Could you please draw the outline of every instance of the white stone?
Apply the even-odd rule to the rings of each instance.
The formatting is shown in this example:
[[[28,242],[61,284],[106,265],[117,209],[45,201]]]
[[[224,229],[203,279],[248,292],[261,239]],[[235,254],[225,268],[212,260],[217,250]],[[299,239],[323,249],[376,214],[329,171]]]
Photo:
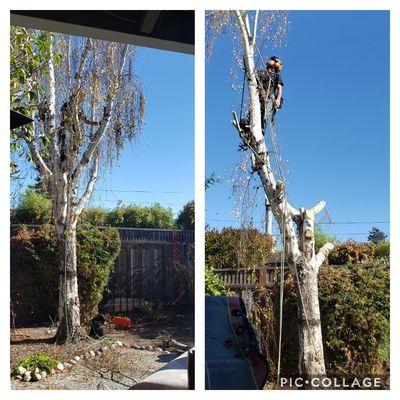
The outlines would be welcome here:
[[[68,368],[72,366],[69,362],[67,362],[63,365],[67,368]]]
[[[73,365],[75,365],[77,363],[74,359],[70,359],[72,360],[69,360],[69,363]]]
[[[37,366],[34,370],[34,374],[39,374],[40,372],[39,368]]]
[[[22,376],[20,375],[15,375],[15,377],[13,377],[17,380],[22,380]]]
[[[27,371],[26,368],[25,368],[21,366],[20,365],[17,369],[19,375],[21,375],[21,376]]]
[[[120,341],[118,339],[115,343],[119,346],[122,347],[123,345],[124,344]]]
[[[159,347],[157,347],[156,346],[155,351],[159,352],[163,352],[163,349]]]
[[[164,353],[165,354],[171,354],[170,351],[165,350]]]
[[[31,379],[31,373],[30,371],[26,371],[23,376],[22,379],[25,382],[29,382]]]
[[[53,375],[51,374],[55,374],[56,370],[55,372],[55,369],[51,369],[49,373],[49,374]]]
[[[78,356],[74,356],[74,360],[77,362],[80,361],[80,356],[76,355]]]
[[[59,371],[63,371],[64,369],[64,365],[62,363],[58,363],[56,367]]]
[[[153,351],[153,347],[150,345],[146,345],[145,348],[145,350],[152,351]]]
[[[102,347],[101,350],[102,352],[106,352],[108,349],[108,347],[106,346]]]
[[[133,347],[133,348],[138,350],[142,349],[142,347],[138,345],[134,344]]]
[[[32,377],[34,381],[40,381],[42,378],[41,374],[39,373],[34,373]]]
[[[47,377],[47,373],[44,369],[43,372],[42,370],[40,374],[42,378],[46,378]]]
[[[93,357],[96,355],[94,351],[92,350],[90,350],[89,354]]]

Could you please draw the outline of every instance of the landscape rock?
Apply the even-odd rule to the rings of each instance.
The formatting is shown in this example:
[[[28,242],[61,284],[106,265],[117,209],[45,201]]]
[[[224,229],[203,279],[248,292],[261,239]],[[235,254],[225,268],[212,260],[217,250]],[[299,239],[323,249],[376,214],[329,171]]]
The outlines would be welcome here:
[[[42,370],[40,374],[42,378],[46,378],[47,377],[47,373],[44,369],[43,372]]]
[[[90,350],[89,354],[93,357],[96,355],[94,351],[92,350]]]
[[[55,374],[56,370],[55,372],[55,369],[51,369],[49,373],[51,375]]]
[[[22,376],[20,375],[15,375],[15,377],[13,377],[17,380],[22,380]]]
[[[135,344],[134,343],[132,347],[135,349],[139,350],[143,349],[141,348],[143,347]]]
[[[106,352],[108,349],[108,347],[106,346],[102,347],[101,350],[102,352]]]
[[[59,371],[63,371],[64,369],[64,365],[62,363],[58,363],[56,367]]]
[[[39,368],[37,366],[34,370],[34,374],[39,374],[40,372]]]
[[[170,351],[165,350],[164,353],[165,354],[171,354]]]
[[[31,373],[28,371],[26,371],[23,376],[22,379],[25,382],[29,382],[31,379]]]
[[[114,343],[117,343],[115,344],[121,347],[123,347],[123,343],[120,341],[118,340]]]
[[[72,359],[68,361],[70,362],[69,363],[73,365],[74,365],[78,362],[76,360]]]
[[[40,381],[42,378],[41,374],[39,373],[34,373],[32,377],[34,381]]]
[[[163,352],[163,349],[159,347],[157,347],[156,346],[155,351],[159,352]]]
[[[80,356],[76,355],[78,356],[74,356],[74,360],[77,362],[80,361],[81,357],[80,359]]]
[[[26,368],[25,368],[21,366],[20,365],[17,369],[19,375],[21,375],[21,376],[27,371]]]
[[[153,351],[153,346],[149,345],[147,345],[143,348],[148,351]]]

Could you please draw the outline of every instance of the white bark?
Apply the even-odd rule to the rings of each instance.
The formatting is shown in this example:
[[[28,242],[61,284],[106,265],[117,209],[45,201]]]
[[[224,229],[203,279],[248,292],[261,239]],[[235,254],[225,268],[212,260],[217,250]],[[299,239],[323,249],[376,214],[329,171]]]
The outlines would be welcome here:
[[[261,117],[258,85],[254,60],[254,48],[257,29],[257,13],[255,19],[253,37],[250,36],[248,14],[236,10],[238,27],[241,34],[249,97],[250,132],[243,131],[235,113],[233,123],[236,128],[243,143],[251,149],[253,156],[253,169],[258,173],[275,218],[279,226],[285,245],[284,250],[286,261],[295,280],[298,300],[299,332],[299,372],[306,377],[314,375],[325,375],[325,369],[318,297],[318,273],[320,265],[325,261],[333,245],[327,243],[315,256],[314,225],[314,216],[324,208],[325,202],[320,202],[313,208],[309,210],[302,208],[298,210],[289,204],[286,198],[284,183],[276,179],[275,174],[271,167],[269,155],[261,126]]]
[[[78,219],[93,191],[98,175],[100,151],[99,146],[107,131],[113,111],[114,101],[119,85],[126,58],[128,46],[124,46],[120,67],[115,73],[109,84],[107,99],[102,118],[98,121],[88,121],[91,126],[99,126],[88,144],[83,142],[83,125],[87,120],[82,121],[79,112],[79,107],[71,105],[72,121],[57,126],[56,113],[56,84],[53,59],[49,59],[45,89],[45,117],[43,123],[45,133],[51,138],[46,161],[41,157],[37,144],[34,140],[28,144],[32,157],[41,175],[48,178],[50,192],[52,196],[53,212],[58,240],[60,261],[59,266],[59,305],[58,309],[59,327],[57,334],[57,342],[74,341],[82,335],[80,323],[80,311],[78,291],[76,249],[76,228]],[[78,71],[74,77],[74,87],[72,87],[71,67],[68,59],[66,69],[66,78],[71,96],[79,96],[85,68],[92,45],[92,41],[88,38],[79,63]],[[84,171],[87,171],[88,181],[82,195],[78,198],[78,191]],[[68,43],[67,52],[70,48]]]

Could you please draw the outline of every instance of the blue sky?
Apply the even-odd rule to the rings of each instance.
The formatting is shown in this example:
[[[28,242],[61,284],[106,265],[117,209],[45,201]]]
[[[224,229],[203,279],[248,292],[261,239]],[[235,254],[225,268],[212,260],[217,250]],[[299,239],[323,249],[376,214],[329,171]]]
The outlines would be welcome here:
[[[319,200],[326,200],[330,219],[335,224],[324,224],[323,229],[343,240],[351,237],[356,240],[365,240],[373,224],[389,234],[389,224],[368,223],[374,221],[389,221],[389,13],[384,11],[290,11],[289,15],[290,29],[285,47],[272,49],[265,45],[263,51],[265,59],[269,55],[278,55],[283,61],[283,71],[285,108],[279,111],[277,118],[277,132],[279,147],[284,161],[289,199],[295,207],[311,207]],[[220,38],[215,45],[212,58],[206,64],[206,175],[214,173],[222,178],[221,183],[215,185],[206,192],[206,221],[210,227],[239,226],[233,213],[235,205],[231,196],[231,183],[229,179],[233,169],[240,159],[240,154],[237,150],[239,142],[237,134],[230,122],[232,110],[236,110],[240,102],[240,93],[231,90],[232,81],[229,72],[233,64],[230,39],[226,36]],[[263,199],[261,194],[254,213],[255,224],[258,228],[263,217]],[[364,220],[365,224],[339,224]]]
[[[113,208],[119,200],[126,204],[132,203],[147,206],[157,202],[172,209],[175,215],[181,210],[184,204],[194,198],[194,57],[190,55],[146,48],[138,48],[135,71],[142,81],[146,100],[146,119],[144,130],[137,143],[126,146],[117,165],[108,173],[99,179],[88,205]],[[32,183],[30,176],[23,182],[23,186]],[[12,184],[12,195],[16,195],[15,185]]]
[[[146,121],[143,132],[137,144],[125,148],[118,166],[114,167],[111,173],[99,180],[89,205],[101,205],[108,208],[114,207],[119,199],[125,204],[134,203],[145,206],[157,202],[172,209],[176,214],[187,201],[194,199],[194,56],[166,51],[143,48],[139,48],[137,53],[136,72],[142,81],[146,98]],[[135,191],[137,192],[121,192],[117,190]]]

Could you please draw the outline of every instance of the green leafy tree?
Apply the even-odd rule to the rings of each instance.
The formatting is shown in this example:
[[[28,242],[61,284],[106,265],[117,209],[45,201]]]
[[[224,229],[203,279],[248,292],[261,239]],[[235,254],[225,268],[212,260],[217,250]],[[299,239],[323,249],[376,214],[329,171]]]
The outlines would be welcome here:
[[[88,225],[95,226],[104,226],[108,224],[106,223],[109,212],[103,208],[99,207],[89,207],[91,208],[84,209],[81,215],[81,222]]]
[[[50,49],[52,36],[44,32],[38,32],[21,27],[11,26],[10,31],[10,103],[11,109],[32,118],[37,110],[39,96],[43,94],[42,77],[45,75],[47,66],[51,55]],[[24,151],[24,146],[21,139],[32,141],[34,134],[34,124],[29,124],[11,131],[10,143],[11,157],[11,175],[18,173],[17,157],[25,155],[29,158],[29,153]],[[56,65],[59,60],[59,54],[54,52],[53,59]],[[48,138],[46,135],[42,135],[40,139],[47,144]]]
[[[194,200],[192,200],[185,204],[183,208],[180,212],[178,216],[176,221],[176,225],[180,228],[186,230],[194,230],[195,228],[195,205]]]
[[[43,194],[32,189],[28,189],[25,193],[21,194],[18,205],[15,209],[11,210],[11,223],[16,224],[47,224],[51,222],[52,216],[51,200],[49,199]]]
[[[166,208],[157,203],[149,207],[143,207],[136,205],[124,206],[120,206],[108,213],[106,220],[106,224],[111,226],[120,227],[142,228],[165,229],[171,229],[175,227],[175,224],[172,211],[170,208]]]
[[[376,244],[378,243],[386,240],[387,236],[384,232],[379,229],[375,227],[374,227],[369,231],[368,240],[369,241]]]
[[[325,244],[329,243],[333,243],[336,241],[335,238],[329,235],[323,231],[319,228],[316,228],[314,235],[315,239],[315,251],[319,251]]]
[[[221,231],[213,230],[206,232],[205,239],[205,258],[206,264],[218,268],[243,268],[250,269],[265,266],[270,259],[273,247],[273,240],[270,235],[263,234],[255,229],[243,229],[225,228]]]

